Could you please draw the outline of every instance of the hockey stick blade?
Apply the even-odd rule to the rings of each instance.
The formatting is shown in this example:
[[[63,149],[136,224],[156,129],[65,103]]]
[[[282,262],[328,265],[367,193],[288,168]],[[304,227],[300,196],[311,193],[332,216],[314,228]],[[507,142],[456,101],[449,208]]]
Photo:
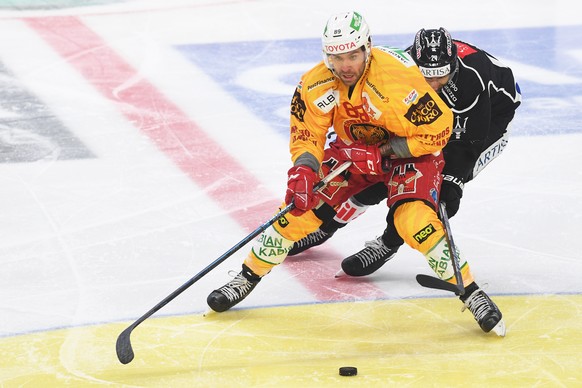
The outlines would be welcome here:
[[[152,315],[158,311],[212,270],[245,245],[290,211],[294,209],[295,205],[292,202],[269,219],[214,261],[178,288],[130,325],[118,336],[116,344],[116,351],[119,361],[123,364],[127,364],[133,360],[134,354],[131,344],[130,335],[134,329]],[[347,161],[331,172],[320,181],[314,188],[314,192],[322,188],[338,175],[347,169],[353,162]]]
[[[134,353],[131,345],[130,336],[132,331],[134,327],[132,325],[124,330],[117,338],[116,346],[116,350],[117,356],[119,360],[122,364],[127,364],[132,361],[134,357]]]
[[[459,296],[460,291],[456,285],[447,282],[441,279],[434,277],[426,275],[421,274],[417,274],[416,277],[417,282],[422,286],[427,288],[438,289],[452,292]]]

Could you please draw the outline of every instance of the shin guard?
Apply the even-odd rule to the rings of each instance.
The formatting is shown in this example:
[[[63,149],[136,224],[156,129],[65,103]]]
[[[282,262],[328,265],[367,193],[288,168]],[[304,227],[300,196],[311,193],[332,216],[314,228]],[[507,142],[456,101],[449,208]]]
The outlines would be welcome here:
[[[446,238],[446,232],[442,223],[434,210],[421,201],[405,202],[397,207],[394,214],[394,224],[399,234],[408,245],[422,253],[425,257],[431,268],[437,275],[440,278],[455,284],[454,274],[449,249]],[[457,252],[460,259],[460,266],[464,284],[469,284],[474,281],[469,265],[463,255],[461,255],[457,246]]]
[[[256,275],[263,276],[269,272],[273,267],[282,263],[286,258],[294,243],[314,231],[320,226],[322,221],[311,210],[299,216],[294,216],[288,213],[260,234],[253,242],[252,248],[244,262]]]
[[[425,257],[431,268],[437,275],[440,278],[451,283],[456,284],[456,279],[455,281],[453,264],[451,260],[451,253],[446,239],[444,236],[438,243],[425,254]],[[468,285],[474,281],[468,263],[457,247],[457,256],[459,259],[459,265],[463,279],[463,284]]]
[[[270,226],[254,240],[252,248],[244,262],[256,275],[263,276],[269,272],[273,267],[282,263],[287,256],[289,251],[293,247],[294,242],[285,238],[272,226]]]
[[[444,227],[434,210],[420,200],[399,204],[394,213],[394,225],[399,234],[408,245],[414,249],[419,251],[424,255],[442,239],[445,235]]]

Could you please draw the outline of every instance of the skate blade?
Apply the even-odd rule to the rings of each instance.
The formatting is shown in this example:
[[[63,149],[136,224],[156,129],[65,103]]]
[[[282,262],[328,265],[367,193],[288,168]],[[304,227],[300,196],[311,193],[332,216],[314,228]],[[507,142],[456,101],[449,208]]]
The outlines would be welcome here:
[[[216,312],[210,308],[206,308],[208,309],[203,313],[203,317],[207,317],[214,314]]]
[[[346,276],[345,272],[341,269],[333,276],[336,278],[337,278],[341,277]]]
[[[499,336],[501,337],[505,337],[506,333],[506,327],[503,319],[502,318],[492,330],[494,332]]]

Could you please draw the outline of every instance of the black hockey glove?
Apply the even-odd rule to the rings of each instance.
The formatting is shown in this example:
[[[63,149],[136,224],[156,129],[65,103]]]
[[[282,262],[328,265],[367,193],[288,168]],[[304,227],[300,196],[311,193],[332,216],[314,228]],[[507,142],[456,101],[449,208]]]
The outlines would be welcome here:
[[[445,202],[447,214],[449,218],[454,216],[457,212],[460,205],[460,201],[462,197],[463,189],[464,185],[461,179],[455,177],[450,175],[443,175],[443,182],[441,187],[440,196],[440,201]]]

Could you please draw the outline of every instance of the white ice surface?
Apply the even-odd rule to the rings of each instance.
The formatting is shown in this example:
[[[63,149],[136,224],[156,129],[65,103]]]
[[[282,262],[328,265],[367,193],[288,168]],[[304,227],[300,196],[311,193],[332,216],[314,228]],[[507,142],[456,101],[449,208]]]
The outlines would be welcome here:
[[[143,133],[32,31],[18,17],[52,15],[60,12],[0,11],[0,60],[31,92],[40,97],[72,132],[96,155],[96,159],[0,164],[0,336],[93,323],[136,319],[248,234],[228,213],[245,206],[244,202],[225,211],[157,149]],[[287,142],[195,65],[171,48],[179,44],[209,43],[318,37],[329,14],[353,8],[353,1],[163,1],[157,0],[69,10],[107,41],[111,47],[177,106],[260,182],[266,202],[282,199],[288,165]],[[488,283],[491,294],[581,293],[582,264],[577,231],[582,219],[582,176],[579,165],[582,133],[564,135],[512,137],[505,153],[465,189],[462,210],[452,221],[456,241],[467,255],[480,283]],[[528,1],[462,2],[443,2],[415,1],[413,8],[396,1],[365,1],[359,7],[376,34],[413,33],[420,27],[446,26],[451,31],[582,24],[581,16],[569,10],[574,1]],[[425,297],[444,294],[418,287],[413,275],[430,272],[422,256],[404,246],[395,261],[372,277],[374,284],[385,292],[387,298]],[[284,266],[275,269],[240,307],[312,303],[319,300]],[[336,257],[354,253],[382,230],[385,209],[378,205],[315,252]],[[245,247],[165,307],[159,314],[200,313],[206,309],[206,294],[226,280],[228,269],[239,269]],[[523,77],[539,78],[536,68],[520,67]],[[514,128],[537,118],[517,118]],[[235,53],[226,67],[238,66]],[[575,51],[572,56],[580,67],[582,61]],[[545,118],[549,127],[562,125]],[[573,104],[580,110],[580,96]],[[224,110],[215,109],[219,100]],[[357,298],[367,298],[364,291]]]

